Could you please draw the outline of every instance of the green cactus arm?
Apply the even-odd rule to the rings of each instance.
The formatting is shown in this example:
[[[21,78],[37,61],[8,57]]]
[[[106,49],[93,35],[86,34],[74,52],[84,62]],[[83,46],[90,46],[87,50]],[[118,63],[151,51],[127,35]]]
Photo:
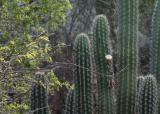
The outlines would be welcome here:
[[[119,46],[118,50],[119,54],[119,69],[120,73],[119,78],[118,97],[117,106],[117,110],[118,114],[134,114],[135,106],[135,100],[136,86],[137,66],[137,52],[138,48],[137,43],[138,21],[138,0],[118,0],[118,15],[119,13],[118,20],[119,27],[118,25],[118,40]]]
[[[159,60],[160,54],[160,0],[157,0],[156,3],[155,9],[154,12],[152,19],[152,35],[151,42],[152,40],[151,55],[151,59],[152,57],[151,62],[151,71],[156,77],[158,84],[160,81],[160,58]]]
[[[74,45],[74,61],[76,65],[75,68],[74,72],[75,78],[75,98],[76,108],[75,108],[77,113],[80,114],[91,114],[92,112],[92,106],[91,83],[91,62],[90,47],[90,43],[87,35],[83,33],[81,33],[76,37]]]
[[[160,80],[160,57],[159,59],[160,55],[160,0],[157,0],[155,6],[154,12],[152,18],[152,32],[151,43],[152,41],[150,51],[151,61],[150,59],[151,65],[150,65],[151,67],[151,74],[152,72],[155,77],[156,77],[157,81],[159,87],[160,85],[159,86]],[[159,104],[158,109],[158,113],[160,113],[160,102],[157,104]],[[160,101],[160,97],[159,96],[158,101]]]
[[[93,45],[95,58],[96,68],[98,79],[98,97],[100,113],[103,114],[112,114],[112,90],[110,86],[109,87],[109,82],[111,79],[113,74],[112,70],[113,70],[109,64],[110,62],[112,65],[112,58],[110,60],[106,59],[107,55],[109,55],[112,57],[111,54],[109,47],[109,32],[110,34],[109,30],[109,26],[107,18],[103,15],[99,15],[95,17],[93,24]]]

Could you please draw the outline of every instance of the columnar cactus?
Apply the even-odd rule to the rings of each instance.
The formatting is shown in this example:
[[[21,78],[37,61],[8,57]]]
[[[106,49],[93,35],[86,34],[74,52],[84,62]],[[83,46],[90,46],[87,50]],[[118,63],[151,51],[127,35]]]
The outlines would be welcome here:
[[[152,19],[152,35],[151,42],[152,40],[151,55],[151,71],[156,78],[157,80],[158,86],[160,86],[159,83],[160,85],[160,0],[157,0],[156,3],[155,9],[154,12]],[[160,113],[160,96],[158,101],[159,101],[158,105],[159,103],[159,108],[157,109],[159,109],[158,113]],[[160,94],[160,92],[157,94],[159,94],[158,97]],[[159,91],[160,91],[160,90],[157,90]]]
[[[35,77],[35,81],[32,88],[31,93],[31,109],[33,113],[34,114],[49,114],[48,98],[47,85],[46,80],[46,76],[45,78],[44,73],[38,72]]]
[[[74,114],[74,108],[75,106],[74,107],[75,103],[74,100],[75,102],[74,95],[74,90],[70,90],[66,97],[65,106],[64,114]]]
[[[90,43],[87,35],[83,33],[80,33],[76,38],[74,45],[74,61],[76,66],[75,67],[75,72],[74,70],[75,78],[75,100],[76,106],[75,108],[76,114],[91,114],[92,112],[92,104],[91,86],[91,62],[90,47]]]
[[[119,63],[120,61],[119,67],[120,65],[119,74],[119,82],[118,95],[117,110],[118,114],[134,114],[135,100],[136,86],[137,66],[137,43],[138,19],[138,0],[118,0],[118,6],[119,22],[118,31],[119,55]]]
[[[139,94],[141,94],[140,105],[139,104],[140,110],[140,114],[157,114],[157,105],[158,107],[157,102],[158,92],[157,83],[155,77],[151,75],[147,76],[145,76],[144,85],[141,93]]]
[[[137,80],[136,93],[136,111],[135,109],[136,113],[137,114],[141,114],[140,111],[140,106],[142,97],[141,94],[144,87],[144,76],[141,76],[137,77],[137,78],[136,82]]]
[[[151,59],[152,66],[151,64],[152,68],[151,69],[156,78],[158,83],[160,82],[160,58],[159,60],[160,54],[160,0],[157,0],[155,9],[153,17],[152,30],[152,48],[151,52],[152,60]]]
[[[95,19],[93,25],[93,42],[95,58],[96,67],[98,79],[98,97],[100,108],[99,106],[100,112],[102,114],[112,114],[112,94],[111,87],[109,84],[109,83],[111,79],[113,74],[112,69],[110,64],[112,64],[112,58],[108,44],[109,44],[109,26],[108,21],[105,16],[101,15],[98,15]],[[110,55],[111,56],[110,60],[106,60],[109,58],[105,58],[108,56],[106,55]]]

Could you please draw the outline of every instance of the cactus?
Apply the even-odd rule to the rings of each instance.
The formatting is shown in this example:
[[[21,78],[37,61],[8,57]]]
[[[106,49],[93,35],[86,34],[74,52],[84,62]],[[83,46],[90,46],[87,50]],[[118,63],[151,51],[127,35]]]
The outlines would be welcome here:
[[[159,60],[160,52],[159,54],[160,50],[160,0],[157,0],[155,9],[153,17],[152,30],[152,46],[151,55],[152,59],[151,61],[152,65],[151,63],[152,68],[150,69],[153,71],[151,71],[155,76],[157,80],[158,84],[160,81],[160,58]]]
[[[152,42],[151,57],[152,57],[151,64],[151,72],[153,73],[157,80],[157,81],[159,85],[160,79],[160,68],[159,64],[160,66],[160,60],[159,62],[160,58],[160,52],[159,54],[160,50],[160,0],[157,0],[156,3],[155,9],[154,12],[152,19],[152,40],[151,38]]]
[[[44,73],[42,73],[38,72],[35,77],[35,81],[32,88],[31,93],[31,109],[33,113],[34,114],[49,114],[48,98],[47,86],[46,79],[44,75]]]
[[[139,108],[140,106],[140,114],[157,114],[157,105],[158,107],[157,103],[157,99],[158,93],[157,83],[155,77],[151,75],[147,76],[145,76],[144,84],[141,94],[140,92],[141,97],[140,102]]]
[[[135,100],[136,86],[137,66],[137,48],[138,48],[137,44],[137,40],[138,22],[138,0],[118,0],[118,4],[119,24],[118,32],[119,48],[119,60],[120,64],[119,83],[118,93],[117,110],[118,114],[134,114],[135,106]]]
[[[109,87],[109,82],[112,77],[112,69],[110,64],[108,64],[112,62],[112,60],[107,61],[105,57],[107,56],[105,55],[109,55],[111,54],[110,51],[108,44],[109,40],[109,28],[108,21],[105,16],[101,15],[99,15],[94,19],[93,26],[93,44],[95,59],[97,75],[98,75],[98,97],[100,108],[99,106],[101,114],[112,114],[112,93],[110,85]]]
[[[74,114],[74,107],[75,103],[74,100],[75,102],[74,95],[74,90],[70,90],[68,94],[67,95],[65,103],[65,107],[64,114]]]
[[[90,43],[87,35],[83,33],[81,33],[76,37],[74,45],[74,61],[76,66],[75,67],[74,73],[75,75],[75,100],[76,105],[75,110],[77,114],[91,114],[92,112],[92,106],[91,83],[91,66]]]
[[[156,77],[159,88],[160,87],[159,83],[160,85],[160,57],[159,59],[160,53],[160,0],[157,0],[156,3],[155,9],[154,12],[152,19],[152,35],[151,39],[152,43],[151,52],[151,66],[150,64],[151,68],[151,74],[152,72],[155,77]],[[157,99],[159,99],[158,102],[159,102],[158,105],[159,103],[158,109],[158,113],[160,113],[160,97]],[[159,94],[158,97],[160,94],[160,93],[157,94]]]
[[[157,0],[154,12],[152,19],[152,37],[151,42],[152,40],[151,56],[152,57],[151,64],[151,71],[155,76],[157,80],[158,84],[160,81],[160,60],[159,58],[160,54],[159,56],[160,48],[160,28],[159,24],[160,20],[160,0]]]
[[[136,113],[137,114],[141,114],[140,111],[140,107],[139,107],[141,103],[140,101],[142,101],[139,99],[143,99],[142,98],[141,94],[144,86],[144,76],[141,76],[137,77],[137,78],[136,82],[137,80],[136,93],[136,111],[135,109]]]

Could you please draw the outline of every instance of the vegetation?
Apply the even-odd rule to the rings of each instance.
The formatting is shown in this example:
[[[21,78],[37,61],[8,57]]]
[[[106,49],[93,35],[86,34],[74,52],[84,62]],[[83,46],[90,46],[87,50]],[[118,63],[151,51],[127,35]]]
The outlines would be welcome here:
[[[160,20],[160,0],[148,0],[144,1],[134,0],[118,0],[115,5],[113,0],[89,0],[85,1],[73,0],[0,0],[0,113],[5,114],[62,114],[62,109],[64,114],[158,114],[160,109],[159,85],[159,71],[160,65],[159,56],[160,49],[159,44],[160,32],[160,28],[159,24]],[[141,64],[147,61],[140,61],[139,53],[142,47],[149,50],[143,55],[150,55],[150,61],[148,74],[144,74],[140,72]],[[145,45],[144,38],[141,33],[147,30],[147,38],[151,37],[151,42],[149,39]],[[141,25],[148,22],[152,23],[152,30],[150,33],[150,25],[145,26],[143,30]],[[150,15],[153,11],[153,16],[151,22]],[[114,14],[114,9],[119,10]],[[139,5],[144,7],[139,9]],[[98,15],[100,12],[105,14]],[[73,52],[73,61],[71,56]],[[70,69],[74,69],[73,73]],[[91,18],[95,16],[94,20]],[[72,41],[75,39],[74,44]],[[144,76],[138,76],[142,74]],[[143,21],[143,23],[138,22]]]
[[[41,70],[45,70],[46,75],[51,75],[51,86],[55,88],[57,84],[60,85],[59,81],[55,76],[51,69],[43,69],[45,63],[51,64],[53,59],[50,55],[51,50],[51,46],[48,38],[56,29],[59,24],[64,22],[67,11],[71,8],[71,3],[67,0],[63,0],[59,1],[55,0],[41,0],[37,1],[27,0],[1,0],[0,3],[0,92],[0,99],[1,103],[0,107],[1,111],[0,113],[9,113],[16,114],[23,113],[29,109],[29,100],[27,100],[29,95],[30,87],[31,87],[30,82],[34,80],[35,72]],[[17,96],[23,96],[23,98],[21,99]],[[11,94],[7,95],[8,91]],[[16,101],[11,101],[14,99]],[[23,99],[26,99],[25,102]]]

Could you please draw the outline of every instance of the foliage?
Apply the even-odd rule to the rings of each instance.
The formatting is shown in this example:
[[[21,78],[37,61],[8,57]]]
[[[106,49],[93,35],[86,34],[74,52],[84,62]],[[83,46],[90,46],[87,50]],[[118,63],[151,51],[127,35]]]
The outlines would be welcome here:
[[[0,107],[5,114],[5,108],[8,113],[9,109],[15,109],[16,114],[19,114],[19,109],[10,107],[13,105],[16,106],[21,105],[21,103],[17,103],[17,100],[22,99],[29,96],[28,93],[30,86],[30,82],[33,81],[33,76],[36,71],[40,70],[44,70],[48,75],[52,76],[51,85],[55,88],[59,87],[60,84],[56,84],[59,82],[55,75],[49,73],[53,70],[42,69],[44,65],[51,64],[53,60],[52,59],[50,54],[51,50],[51,46],[49,41],[48,36],[54,32],[59,24],[63,23],[67,12],[71,7],[69,0],[12,0],[1,0],[0,3],[0,74],[0,89],[1,93],[0,98]],[[28,107],[29,101],[25,100],[22,102]],[[8,99],[12,99],[11,105],[5,105],[9,102]],[[9,90],[11,92],[8,96]],[[18,96],[18,99],[14,98]],[[25,111],[27,110],[22,110]]]
[[[21,114],[25,111],[29,110],[29,106],[25,103],[19,104],[21,103],[14,103],[16,102],[9,104],[5,104],[3,109],[1,110],[1,114],[2,113],[6,112],[6,114],[11,114],[9,113],[14,114]]]

